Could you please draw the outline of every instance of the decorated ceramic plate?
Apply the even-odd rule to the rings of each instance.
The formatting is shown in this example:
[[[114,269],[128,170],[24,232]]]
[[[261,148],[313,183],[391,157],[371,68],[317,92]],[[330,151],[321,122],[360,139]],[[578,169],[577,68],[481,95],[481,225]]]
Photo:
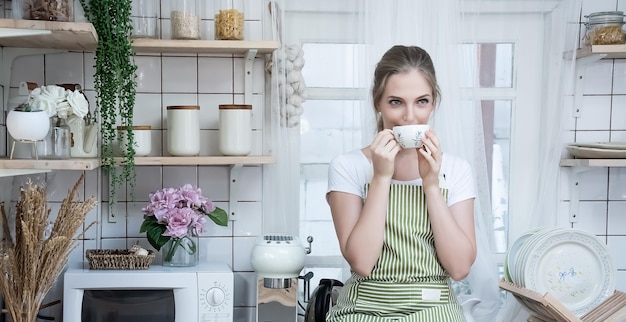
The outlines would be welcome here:
[[[593,235],[582,231],[570,229],[560,229],[550,233],[533,247],[529,254],[524,271],[525,287],[541,294],[549,293],[560,301],[574,314],[579,317],[600,304],[607,298],[614,293],[616,281],[616,270],[608,252],[608,248]]]
[[[626,158],[626,149],[617,149],[601,148],[597,148],[574,146],[568,146],[567,148],[569,153],[578,158],[601,159],[605,158],[608,159],[617,159]]]

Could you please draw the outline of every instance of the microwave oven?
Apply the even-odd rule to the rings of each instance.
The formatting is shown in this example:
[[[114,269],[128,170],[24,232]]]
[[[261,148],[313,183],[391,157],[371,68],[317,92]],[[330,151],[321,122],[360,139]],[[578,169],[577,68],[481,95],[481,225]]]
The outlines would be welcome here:
[[[69,267],[64,274],[63,297],[63,321],[74,322],[94,322],[101,321],[124,322],[160,321],[167,322],[233,322],[233,298],[234,284],[232,270],[225,264],[203,263],[193,267],[168,267],[153,265],[146,270],[92,270],[88,268],[76,267]]]

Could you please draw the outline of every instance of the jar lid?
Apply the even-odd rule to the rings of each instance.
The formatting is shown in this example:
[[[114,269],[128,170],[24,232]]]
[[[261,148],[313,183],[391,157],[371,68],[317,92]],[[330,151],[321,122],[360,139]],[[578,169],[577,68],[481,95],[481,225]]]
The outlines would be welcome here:
[[[252,109],[252,105],[242,104],[222,104],[218,106],[220,110],[225,109],[233,109],[246,110],[250,110]]]
[[[188,105],[186,106],[167,106],[167,110],[199,110],[200,108],[200,106],[194,105]]]
[[[117,130],[125,130],[128,128],[129,128],[133,130],[151,130],[151,126],[147,125],[139,125],[137,126],[129,126],[131,127],[123,126],[117,126]]]
[[[588,19],[587,24],[613,23],[623,23],[624,15],[622,11],[605,11],[603,12],[597,12],[584,16]]]

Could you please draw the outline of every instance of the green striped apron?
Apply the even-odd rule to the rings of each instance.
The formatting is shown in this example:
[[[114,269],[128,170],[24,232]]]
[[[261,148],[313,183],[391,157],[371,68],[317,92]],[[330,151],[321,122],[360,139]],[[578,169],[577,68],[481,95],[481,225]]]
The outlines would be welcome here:
[[[369,277],[363,277],[354,273],[346,282],[335,306],[330,309],[327,315],[327,322],[368,322],[372,321],[441,322],[456,322],[465,321],[461,308],[450,285],[450,280],[437,259],[434,244],[434,238],[430,225],[422,186],[401,184],[391,184],[385,228],[385,235],[382,252]],[[447,201],[448,190],[442,187],[442,193]],[[369,186],[365,185],[366,195]]]

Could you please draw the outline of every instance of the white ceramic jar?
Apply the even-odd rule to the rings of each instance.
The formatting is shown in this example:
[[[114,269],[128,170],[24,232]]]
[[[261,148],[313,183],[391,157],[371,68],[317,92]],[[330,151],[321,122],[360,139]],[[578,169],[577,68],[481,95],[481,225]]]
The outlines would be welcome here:
[[[252,132],[251,120],[252,106],[250,105],[224,104],[226,105],[219,105],[219,147],[220,153],[226,156],[244,156],[250,154],[251,150]]]
[[[135,156],[138,157],[148,156],[151,152],[151,126],[147,125],[141,125],[139,126],[132,126],[132,130],[134,142],[134,148]],[[128,143],[128,139],[125,135],[120,145],[120,149],[125,150]],[[117,126],[118,131],[122,131],[126,128],[122,126]]]
[[[167,149],[170,154],[176,156],[195,156],[199,154],[200,150],[200,106],[190,105],[188,106],[167,106]]]

